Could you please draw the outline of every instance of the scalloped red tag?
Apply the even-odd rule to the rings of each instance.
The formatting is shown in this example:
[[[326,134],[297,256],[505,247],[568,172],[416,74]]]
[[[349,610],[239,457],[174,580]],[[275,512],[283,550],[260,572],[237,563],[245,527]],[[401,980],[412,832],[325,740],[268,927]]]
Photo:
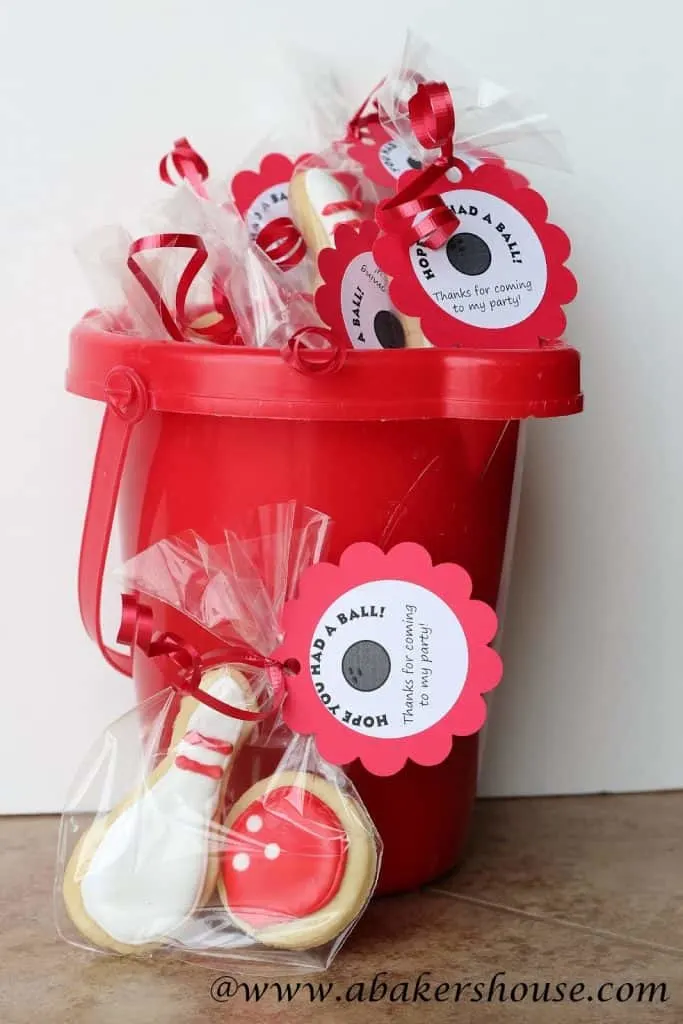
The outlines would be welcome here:
[[[238,172],[232,179],[231,188],[236,207],[247,225],[250,237],[253,241],[268,223],[280,218],[289,218],[288,189],[295,165],[288,157],[278,152],[265,155],[257,171],[247,170]]]
[[[403,543],[386,553],[371,543],[355,543],[345,550],[338,564],[319,563],[306,570],[300,581],[298,597],[284,607],[284,640],[275,657],[283,663],[293,659],[301,665],[298,674],[289,677],[282,715],[292,730],[314,737],[320,754],[333,764],[347,764],[358,758],[371,773],[385,777],[399,771],[409,758],[420,765],[436,765],[449,755],[453,737],[474,734],[484,725],[488,708],[482,694],[497,686],[502,676],[501,656],[489,646],[497,631],[497,615],[487,604],[471,599],[472,583],[467,571],[454,564],[433,565],[428,552],[419,544]]]
[[[420,169],[421,165],[413,156],[401,140],[393,138],[377,120],[366,126],[362,138],[351,143],[348,150],[349,156],[361,165],[367,177],[377,185],[393,190],[399,178],[407,171]]]
[[[321,318],[333,331],[338,338],[345,338],[351,347],[359,349],[401,348],[405,346],[405,332],[401,321],[389,297],[387,277],[377,266],[372,250],[378,234],[377,225],[372,221],[366,221],[359,225],[341,223],[335,230],[335,245],[320,252],[318,259],[318,270],[322,283],[315,292],[315,306]]]
[[[378,264],[390,279],[389,294],[396,308],[406,315],[419,319],[424,337],[435,346],[529,348],[560,337],[567,325],[563,307],[576,296],[576,280],[565,264],[570,254],[570,241],[558,226],[548,223],[548,208],[541,195],[529,187],[525,178],[488,162],[472,170],[462,165],[458,169],[460,180],[453,182],[446,172],[429,190],[440,195],[460,220],[459,226],[446,244],[435,250],[418,243],[408,247],[397,233],[381,233],[373,249]],[[381,203],[376,217],[383,226]]]

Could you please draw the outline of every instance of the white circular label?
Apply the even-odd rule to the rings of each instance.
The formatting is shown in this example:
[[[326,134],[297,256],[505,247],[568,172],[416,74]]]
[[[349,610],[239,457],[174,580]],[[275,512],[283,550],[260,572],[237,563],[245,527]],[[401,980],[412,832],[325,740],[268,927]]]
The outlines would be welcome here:
[[[310,671],[319,699],[336,720],[361,735],[390,739],[409,737],[432,727],[450,711],[460,696],[467,676],[469,659],[466,637],[457,616],[439,596],[417,584],[393,580],[377,580],[354,587],[335,600],[318,622],[310,649]]]
[[[354,348],[362,349],[377,348],[402,348],[405,344],[405,336],[401,322],[389,300],[386,275],[378,267],[371,252],[359,253],[347,266],[341,284],[341,307],[344,324],[349,338]]]
[[[417,170],[422,168],[423,164],[413,156],[406,143],[399,139],[393,139],[382,144],[378,154],[380,162],[393,178],[397,179],[408,170]],[[455,146],[454,153],[471,171],[482,165],[482,160],[474,156],[468,149]]]
[[[252,202],[248,208],[244,219],[247,225],[250,239],[254,240],[265,225],[280,217],[289,217],[288,194],[288,182],[283,182],[269,187],[259,194]]]
[[[411,152],[403,141],[399,139],[393,139],[386,142],[380,147],[378,155],[380,162],[393,178],[397,179],[408,170],[416,170],[422,167],[421,162],[412,156]]]
[[[441,194],[442,198],[461,221],[458,229],[445,245],[435,250],[418,245],[411,246],[410,257],[416,276],[425,292],[447,314],[468,325],[492,329],[506,328],[523,322],[537,309],[545,293],[548,273],[544,250],[536,233],[524,216],[506,201],[488,193],[471,189],[458,189]]]

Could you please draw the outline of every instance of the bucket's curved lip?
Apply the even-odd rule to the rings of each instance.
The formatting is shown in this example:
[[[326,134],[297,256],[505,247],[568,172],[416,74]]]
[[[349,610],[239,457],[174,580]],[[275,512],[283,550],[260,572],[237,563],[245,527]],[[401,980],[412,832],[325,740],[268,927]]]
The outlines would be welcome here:
[[[505,420],[569,415],[580,411],[584,402],[580,389],[580,355],[563,342],[531,350],[430,349],[349,351],[341,371],[325,375],[304,375],[283,360],[278,350],[177,343],[151,340],[104,330],[95,318],[87,315],[71,332],[67,390],[85,397],[105,401],[105,380],[113,368],[125,366],[135,371],[148,388],[150,408],[161,411],[274,419],[349,420],[452,418]]]

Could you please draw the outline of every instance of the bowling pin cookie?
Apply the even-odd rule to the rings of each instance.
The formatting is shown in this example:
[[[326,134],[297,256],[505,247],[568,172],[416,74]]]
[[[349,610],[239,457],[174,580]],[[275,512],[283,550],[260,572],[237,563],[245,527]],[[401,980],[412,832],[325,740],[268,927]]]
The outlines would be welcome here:
[[[312,167],[295,171],[289,186],[289,200],[290,212],[310,251],[316,256],[323,249],[334,245],[334,233],[337,225],[359,220],[358,205],[352,195],[350,182],[345,184],[346,175],[336,175],[324,168]]]
[[[236,756],[249,731],[251,725],[221,713],[188,696],[183,698],[167,755],[144,782],[106,816],[95,821],[76,846],[66,869],[63,890],[67,911],[81,934],[96,946],[122,953],[135,953],[165,943],[214,892],[219,866],[216,837],[226,783]],[[225,703],[252,711],[257,706],[244,675],[228,665],[205,672],[199,688]]]
[[[311,773],[288,771],[273,776],[252,786],[232,808],[225,823],[222,862],[218,885],[226,909],[236,926],[267,946],[286,949],[311,949],[326,943],[343,933],[361,912],[373,890],[379,866],[374,829],[362,805],[324,779]]]

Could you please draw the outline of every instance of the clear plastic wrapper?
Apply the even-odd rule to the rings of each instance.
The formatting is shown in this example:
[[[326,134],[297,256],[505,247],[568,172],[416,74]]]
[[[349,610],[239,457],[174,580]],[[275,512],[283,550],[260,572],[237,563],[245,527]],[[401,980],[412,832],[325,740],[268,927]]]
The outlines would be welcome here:
[[[295,160],[271,148],[272,140],[264,140],[241,170],[234,175],[230,185],[233,201],[243,217],[250,243],[266,258],[265,267],[290,306],[297,297],[310,295],[316,281],[318,252],[333,243],[334,230],[338,224],[372,219],[379,196],[376,186],[365,175],[360,165],[350,157],[346,148],[333,145],[331,137],[324,147],[301,154]]]
[[[136,239],[121,227],[101,229],[79,243],[76,254],[93,290],[104,323],[110,329],[152,339],[201,343],[236,344],[281,348],[295,332],[320,325],[308,295],[297,288],[300,283],[287,278],[250,239],[244,221],[233,204],[226,188],[216,183],[207,184],[207,197],[200,197],[186,185],[180,185],[169,198],[150,211],[143,220],[143,233]]]
[[[258,510],[264,531],[249,542],[227,533],[225,546],[211,547],[193,535],[163,541],[142,553],[124,568],[124,575],[139,592],[170,603],[213,634],[218,652],[200,661],[180,657],[180,640],[166,633],[146,645],[147,654],[175,656],[182,684],[180,698],[174,689],[163,690],[111,725],[92,749],[73,785],[61,826],[55,894],[58,926],[65,939],[87,948],[131,955],[173,954],[212,961],[315,970],[329,965],[372,895],[380,867],[381,843],[362,802],[342,769],[329,765],[318,755],[313,740],[289,732],[278,718],[276,695],[282,691],[282,671],[267,658],[279,640],[278,616],[301,571],[320,556],[328,522],[325,516],[287,504]],[[272,766],[255,779],[248,751],[256,729],[272,751]],[[187,673],[192,661],[198,685],[189,684]]]
[[[141,218],[141,229],[135,236],[121,227],[104,228],[93,233],[77,245],[76,255],[93,289],[101,313],[117,331],[154,339],[227,344],[243,343],[232,308],[231,295],[238,282],[233,279],[236,262],[231,246],[235,232],[231,224],[239,218],[229,207],[220,207],[199,196],[186,185],[180,185],[172,195]]]
[[[120,225],[97,228],[79,240],[75,247],[76,258],[91,289],[96,308],[91,315],[98,319],[104,329],[152,338],[167,336],[153,307],[128,270],[126,264],[133,240],[132,235]]]
[[[316,316],[307,293],[299,287],[307,280],[306,274],[294,279],[278,267],[250,236],[248,225],[234,204],[228,188],[224,183],[210,188],[211,203],[200,204],[205,221],[203,238],[223,269],[222,282],[236,322],[238,335],[242,343],[262,348],[282,348],[294,333],[310,326],[318,326],[320,322]]]
[[[450,89],[456,112],[456,145],[466,153],[493,155],[508,162],[529,163],[566,171],[570,167],[561,131],[551,118],[528,100],[491,81],[475,78],[465,69],[413,33],[409,32],[400,64],[380,83],[373,97],[381,125],[394,137],[401,141],[412,158],[426,164],[437,155],[422,148],[411,130],[408,105],[418,86],[426,80],[446,82]]]
[[[294,142],[288,138],[286,145],[277,134],[269,134],[253,147],[225,186],[225,192],[243,219],[249,242],[265,260],[264,264],[274,279],[279,281],[282,287],[292,293],[307,292],[311,275],[311,258],[300,234],[292,220],[289,208],[289,184],[301,157],[301,150],[291,148]]]
[[[364,174],[362,169],[342,148],[332,147],[321,153],[302,158],[297,165],[289,187],[289,204],[292,217],[303,237],[309,257],[307,288],[313,293],[320,282],[319,257],[323,249],[335,248],[337,228],[341,225],[350,225],[357,229],[363,223],[373,221],[379,196],[377,188]]]
[[[306,147],[315,152],[323,152],[345,137],[349,114],[360,101],[361,87],[349,73],[349,67],[333,65],[328,54],[323,57],[316,52],[299,45],[290,44],[287,51],[287,71],[295,80],[296,103],[300,121],[305,125],[307,136]]]
[[[455,155],[472,168],[484,161],[502,163],[525,163],[568,171],[569,163],[561,133],[550,117],[528,100],[491,81],[476,78],[451,58],[445,56],[411,32],[407,38],[401,60],[370,92],[348,122],[345,144],[349,154],[365,168],[379,187],[381,196],[385,198],[394,192],[402,173],[433,163],[439,155],[438,149],[427,148],[417,139],[411,126],[410,103],[419,85],[429,82],[445,82],[449,87],[456,114],[455,139]]]

